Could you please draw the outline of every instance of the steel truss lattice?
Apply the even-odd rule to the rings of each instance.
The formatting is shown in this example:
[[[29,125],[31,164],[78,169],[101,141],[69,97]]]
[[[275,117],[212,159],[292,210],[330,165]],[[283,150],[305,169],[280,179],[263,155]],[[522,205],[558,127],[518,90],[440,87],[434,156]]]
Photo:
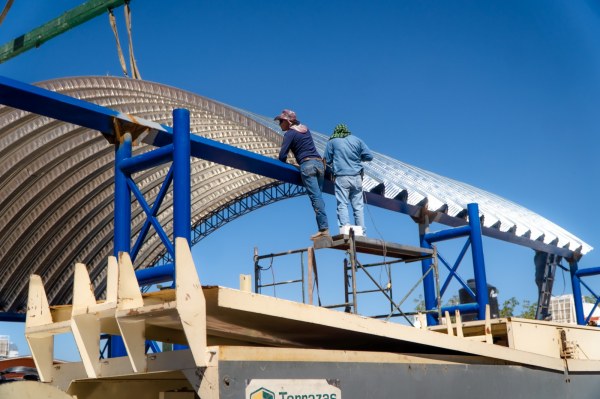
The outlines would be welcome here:
[[[224,225],[242,216],[267,205],[286,199],[296,197],[306,193],[304,187],[288,183],[274,182],[263,187],[253,190],[214,210],[201,219],[192,229],[192,245],[196,244],[209,235],[217,230]],[[155,265],[161,265],[173,262],[172,256],[167,252],[157,258],[150,264]]]

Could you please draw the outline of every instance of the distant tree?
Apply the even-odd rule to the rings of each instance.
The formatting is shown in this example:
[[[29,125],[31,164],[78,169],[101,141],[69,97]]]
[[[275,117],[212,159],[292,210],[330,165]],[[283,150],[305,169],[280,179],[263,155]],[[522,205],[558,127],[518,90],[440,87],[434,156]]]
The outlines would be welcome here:
[[[419,295],[417,299],[416,297],[414,300],[415,306],[415,311],[420,312],[422,312],[426,310],[425,302],[423,296],[421,295]]]
[[[529,319],[535,319],[536,312],[537,308],[537,302],[533,302],[528,300],[524,300],[523,303],[522,308],[522,312],[518,317]]]
[[[502,317],[514,317],[513,316],[530,319],[535,319],[535,315],[537,310],[537,302],[527,300],[523,300],[521,307],[521,311],[518,315],[516,310],[521,303],[517,298],[511,297],[503,302],[502,306],[499,311],[499,316]],[[415,303],[415,311],[422,312],[426,310],[425,303],[423,296],[420,295],[412,301]],[[460,303],[458,295],[454,295],[447,300],[444,306],[453,306]]]
[[[499,312],[499,316],[504,318],[505,317],[510,317],[514,316],[515,307],[516,308],[519,304],[519,302],[514,296],[503,302],[502,306]]]
[[[413,301],[415,304],[415,311],[417,311],[422,312],[426,310],[425,302],[423,296],[419,295],[417,299],[416,297]],[[458,295],[454,295],[448,299],[445,305],[442,306],[452,306],[457,305],[460,303]]]
[[[454,306],[459,304],[460,303],[458,295],[453,295],[455,296],[450,297],[444,306]]]

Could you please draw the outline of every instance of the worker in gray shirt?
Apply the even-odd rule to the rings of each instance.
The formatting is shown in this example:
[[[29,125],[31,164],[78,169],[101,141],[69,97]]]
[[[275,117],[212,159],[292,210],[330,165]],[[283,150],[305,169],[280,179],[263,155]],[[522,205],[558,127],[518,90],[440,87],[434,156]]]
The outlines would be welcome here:
[[[326,146],[324,157],[327,165],[331,167],[335,182],[335,195],[337,203],[337,212],[338,224],[340,228],[350,225],[348,202],[352,205],[355,225],[362,227],[363,235],[367,235],[364,220],[364,203],[362,185],[363,166],[361,162],[373,160],[373,156],[366,144],[358,138],[352,135],[345,124],[337,124]]]

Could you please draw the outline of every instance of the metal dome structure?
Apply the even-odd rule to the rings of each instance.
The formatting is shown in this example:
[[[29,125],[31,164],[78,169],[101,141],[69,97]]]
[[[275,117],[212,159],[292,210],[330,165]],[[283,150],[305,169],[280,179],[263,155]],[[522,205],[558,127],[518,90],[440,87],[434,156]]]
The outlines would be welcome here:
[[[73,264],[79,262],[87,264],[98,297],[103,293],[106,259],[113,251],[113,222],[114,150],[105,137],[93,130],[8,107],[1,107],[0,113],[0,239],[0,312],[23,312],[26,301],[28,276],[33,273],[41,275],[47,288],[49,301],[63,304],[70,300]],[[428,210],[436,221],[450,225],[460,225],[468,203],[478,202],[485,235],[544,248],[583,254],[592,249],[589,245],[546,219],[509,201],[479,189],[406,164],[381,154],[376,154],[375,160],[366,166],[365,189],[385,201],[393,200],[413,210]],[[172,108],[187,108],[191,113],[191,133],[273,158],[277,156],[282,137],[272,120],[186,91],[151,82],[111,77],[81,77],[60,79],[39,83],[40,87],[169,126]],[[214,212],[277,183],[271,179],[200,159],[193,158],[191,166],[192,202],[192,226],[199,226]],[[158,167],[136,175],[135,180],[147,200],[158,197],[166,169]],[[147,236],[134,263],[138,267],[150,266],[165,253],[160,240],[156,234]],[[168,232],[173,218],[171,207],[172,194],[168,192],[157,215]],[[132,241],[143,227],[142,208],[132,203]],[[317,146],[322,153],[328,138],[315,132]],[[138,143],[133,154],[140,154],[150,150],[150,145]],[[280,199],[301,194],[295,191],[282,194]]]

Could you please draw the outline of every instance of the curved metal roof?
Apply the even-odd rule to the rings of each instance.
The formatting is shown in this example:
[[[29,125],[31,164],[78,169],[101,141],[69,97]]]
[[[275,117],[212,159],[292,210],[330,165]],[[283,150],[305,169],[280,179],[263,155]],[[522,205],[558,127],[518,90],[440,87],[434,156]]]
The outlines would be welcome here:
[[[0,312],[24,311],[28,277],[32,273],[40,274],[49,290],[47,294],[51,303],[66,303],[70,299],[73,263],[82,262],[88,266],[98,297],[103,292],[106,259],[112,252],[113,218],[113,171],[114,149],[99,132],[11,108],[0,107],[0,221]],[[188,108],[191,113],[191,131],[196,134],[270,157],[277,157],[282,135],[271,119],[247,112],[182,90],[151,82],[111,77],[80,77],[52,80],[38,85],[45,88],[166,125],[171,123],[172,108]],[[376,154],[374,161],[366,166],[365,190],[370,190],[385,183],[385,197],[392,198],[404,195],[408,204],[417,205],[427,199],[429,209],[442,211],[453,217],[460,217],[469,202],[478,202],[485,226],[574,250],[585,254],[591,247],[565,230],[536,214],[509,201],[479,189],[406,164],[381,154]],[[243,195],[273,182],[269,179],[199,159],[192,159],[192,224],[197,225],[204,216]],[[134,176],[138,186],[150,203],[157,195],[167,168],[159,167]],[[136,260],[136,266],[147,265],[165,251],[156,234],[149,235]],[[172,231],[172,197],[169,192],[157,217],[168,232]],[[143,212],[135,202],[132,211],[132,234],[136,236],[144,222]],[[323,152],[327,137],[315,132],[316,146]],[[149,146],[142,144],[134,148],[134,155],[147,151]]]

